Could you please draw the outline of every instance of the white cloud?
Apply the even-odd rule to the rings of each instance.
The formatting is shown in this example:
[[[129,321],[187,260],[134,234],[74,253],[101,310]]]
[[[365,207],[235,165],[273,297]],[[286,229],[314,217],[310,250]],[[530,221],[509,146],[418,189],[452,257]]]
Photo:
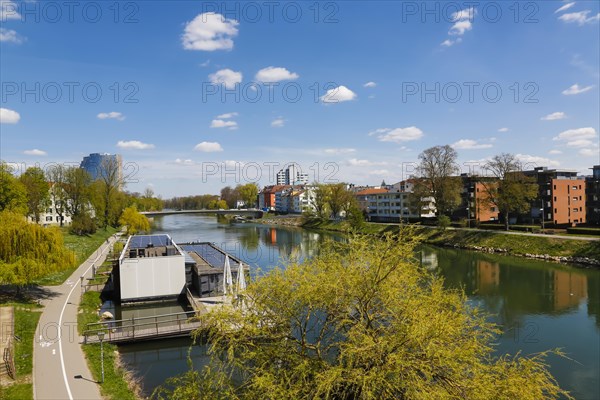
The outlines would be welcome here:
[[[559,161],[552,160],[548,158],[537,156],[530,155],[526,154],[516,154],[516,158],[524,164],[525,169],[531,169],[535,166],[545,166],[556,167],[560,165]]]
[[[571,141],[585,139],[589,140],[596,138],[597,134],[594,128],[590,127],[584,127],[586,128],[570,129],[562,132],[557,136],[552,139],[555,141]]]
[[[570,87],[562,92],[563,95],[575,95],[580,94],[586,92],[590,90],[594,87],[593,85],[585,87],[579,87],[579,85],[575,84]]]
[[[342,154],[347,154],[356,152],[356,149],[352,148],[329,148],[324,150],[324,152],[327,154],[337,155]]]
[[[0,124],[15,124],[19,122],[20,118],[20,114],[16,111],[4,108],[0,108]]]
[[[196,164],[193,160],[189,159],[185,159],[183,160],[179,158],[178,157],[175,161],[176,164],[181,165],[188,166],[192,166]]]
[[[208,76],[212,84],[223,84],[226,88],[230,89],[234,88],[236,84],[242,83],[242,73],[234,71],[230,69],[222,69]]]
[[[549,153],[551,155],[558,155],[564,153],[560,150],[552,149],[554,150],[550,150]]]
[[[463,20],[456,22],[450,29],[448,33],[451,35],[462,36],[466,32],[472,29],[472,22],[468,20]]]
[[[204,51],[225,50],[229,50],[233,48],[234,44],[232,38],[238,34],[238,28],[239,22],[233,19],[229,19],[217,13],[209,12],[197,15],[191,22],[186,24],[184,33],[182,36],[182,41],[184,49],[189,50],[200,50]]]
[[[232,113],[228,113],[222,114],[217,116],[216,119],[230,119],[238,116],[239,114],[236,112],[230,112]]]
[[[25,39],[14,30],[7,29],[3,28],[0,27],[0,42],[6,42],[10,43],[21,44],[24,40]]]
[[[256,73],[255,78],[258,82],[272,83],[277,82],[288,80],[293,80],[298,79],[299,75],[295,73],[288,71],[286,68],[269,66],[260,70]]]
[[[386,176],[390,174],[389,170],[385,169],[380,169],[378,170],[369,171],[368,173],[369,175],[384,176]]]
[[[470,7],[457,12],[454,12],[451,16],[453,21],[469,20],[473,20],[476,10],[472,7]]]
[[[202,67],[208,67],[210,63],[210,59],[208,59],[208,60],[200,64],[198,64]]]
[[[329,90],[321,97],[321,101],[325,103],[335,103],[349,101],[353,100],[358,96],[352,91],[343,85]]]
[[[363,87],[368,88],[372,88],[377,86],[377,84],[375,82],[371,81],[368,82],[363,85]]]
[[[197,144],[194,148],[195,151],[206,152],[220,152],[224,150],[218,142],[205,142],[207,141]]]
[[[384,142],[391,142],[400,143],[410,141],[418,140],[422,138],[423,134],[422,130],[414,126],[409,126],[411,127],[390,129],[388,128],[378,129],[368,134],[371,136],[378,133],[378,140]]]
[[[567,115],[563,112],[556,112],[549,114],[541,118],[541,120],[550,121],[554,120],[558,120],[567,118]]]
[[[479,143],[475,140],[467,139],[461,139],[451,145],[451,147],[452,147],[456,149],[466,150],[485,149],[493,147],[492,144]]]
[[[278,119],[274,119],[271,123],[271,127],[278,128],[284,127],[285,125],[285,120],[281,118],[276,118]]]
[[[33,149],[31,150],[27,150],[23,152],[24,154],[34,156],[46,156],[47,154],[47,152],[42,150],[37,149]]]
[[[577,12],[564,14],[558,17],[558,19],[566,23],[576,23],[580,26],[590,23],[596,22],[600,20],[600,13],[597,14],[591,17],[588,17],[588,14],[592,11],[588,10]]]
[[[115,119],[121,121],[122,121],[126,118],[125,117],[122,113],[118,112],[111,112],[107,113],[99,113],[97,116],[98,119],[103,119],[101,120],[108,119]]]
[[[566,146],[568,147],[581,149],[579,154],[586,155],[591,151],[595,151],[595,154],[598,155],[598,143],[597,139],[598,135],[595,129],[590,127],[585,128],[571,129],[562,132],[552,140],[556,141],[566,142]]]
[[[596,156],[600,155],[600,150],[597,145],[595,148],[587,148],[579,150],[579,154],[583,156],[593,156],[598,157]]]
[[[449,47],[457,43],[460,43],[462,40],[462,38],[458,38],[454,40],[447,39],[443,42],[441,44],[442,46]]]
[[[364,159],[360,159],[352,158],[347,161],[350,166],[366,167],[367,166],[380,166],[387,165],[387,162],[374,162]]]
[[[509,128],[505,127],[501,127],[503,128],[499,128],[498,131],[498,132],[502,132],[502,133],[510,131],[509,130]]]
[[[133,150],[144,150],[153,149],[155,146],[152,144],[143,143],[143,142],[135,140],[130,140],[132,141],[119,141],[116,146],[122,149]]]
[[[210,128],[227,128],[231,130],[233,130],[238,129],[238,125],[236,121],[227,121],[218,119],[214,119],[211,123]]]
[[[570,8],[574,5],[575,5],[575,2],[571,2],[562,6],[555,11],[555,13],[557,13],[565,11]]]
[[[7,0],[0,0],[0,21],[4,22],[8,20],[15,19],[21,19],[21,16],[18,11],[19,7],[15,1]]]

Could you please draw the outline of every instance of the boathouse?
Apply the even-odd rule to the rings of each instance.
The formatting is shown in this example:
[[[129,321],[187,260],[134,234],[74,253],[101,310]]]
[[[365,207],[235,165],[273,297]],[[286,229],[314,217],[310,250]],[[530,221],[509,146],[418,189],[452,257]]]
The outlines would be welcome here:
[[[138,235],[129,237],[120,256],[118,267],[120,298],[122,302],[143,301],[155,300],[179,297],[186,289],[186,274],[185,255],[181,248],[173,241],[169,235]]]

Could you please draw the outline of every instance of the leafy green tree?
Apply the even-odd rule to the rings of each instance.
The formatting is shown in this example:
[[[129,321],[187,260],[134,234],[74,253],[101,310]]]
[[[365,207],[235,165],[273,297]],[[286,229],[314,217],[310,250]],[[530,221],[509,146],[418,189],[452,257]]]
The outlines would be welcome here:
[[[49,185],[47,181],[43,170],[38,167],[29,167],[19,178],[20,182],[24,185],[27,195],[27,199],[28,215],[32,217],[35,222],[39,224],[40,218],[40,214],[43,213],[49,203],[50,196],[49,193]]]
[[[96,224],[93,218],[87,213],[83,213],[74,217],[69,228],[70,232],[79,236],[88,235],[92,234],[96,232],[97,228]]]
[[[327,242],[319,256],[301,263],[292,262],[285,270],[275,269],[250,284],[243,296],[245,306],[217,308],[201,317],[203,329],[196,333],[208,339],[211,362],[201,370],[192,369],[182,376],[168,381],[166,386],[156,391],[154,397],[160,399],[352,399],[376,400],[401,399],[550,399],[565,395],[549,372],[544,362],[547,352],[527,357],[519,355],[496,357],[493,342],[499,332],[480,311],[468,304],[462,292],[446,289],[441,278],[430,274],[414,261],[415,236],[407,229],[398,237],[387,236],[380,238],[351,236],[347,243]]]
[[[26,189],[22,183],[13,175],[13,168],[4,162],[0,162],[0,211],[5,210],[10,210],[25,215],[28,210]]]
[[[312,199],[312,204],[315,210],[317,218],[322,219],[328,219],[330,211],[329,204],[331,193],[330,186],[325,184],[314,183],[314,196]]]
[[[414,208],[420,211],[423,204],[423,199],[433,198],[436,209],[436,215],[444,214],[448,215],[459,205],[461,200],[460,196],[462,185],[460,178],[456,175],[461,172],[456,163],[457,153],[453,148],[448,145],[442,146],[434,146],[423,151],[419,156],[420,162],[417,169],[420,178],[415,180],[413,193],[411,193],[410,201]]]
[[[347,189],[347,185],[344,183],[339,183],[335,184],[330,184],[329,189],[328,204],[333,218],[338,218],[343,210],[347,214],[349,210],[353,207],[358,207],[356,199],[352,192]]]
[[[91,177],[87,171],[77,167],[71,167],[66,169],[65,176],[64,190],[66,194],[66,206],[67,210],[72,217],[76,217],[88,211],[91,198]]]
[[[135,207],[128,207],[124,209],[124,210],[119,220],[120,224],[127,227],[127,234],[131,235],[135,234],[139,232],[146,232],[150,230],[150,225],[149,221],[147,217],[139,213]]]
[[[525,176],[522,172],[522,165],[515,155],[506,153],[502,153],[493,157],[493,159],[485,164],[484,169],[490,173],[492,179],[482,179],[481,181],[484,191],[483,202],[487,205],[492,205],[497,207],[504,220],[505,226],[505,230],[509,231],[509,216],[511,212],[523,212],[529,209],[532,200],[536,198],[538,193],[538,186],[533,179]]]
[[[240,197],[244,202],[246,206],[254,207],[256,205],[259,188],[255,183],[250,183],[243,185],[239,185],[236,189]]]
[[[101,222],[101,226],[105,228],[110,224],[112,218],[111,213],[112,208],[110,204],[114,203],[116,195],[120,191],[124,184],[124,181],[121,172],[121,167],[119,161],[113,157],[103,158],[100,168],[98,170],[98,180],[100,188],[100,194],[103,205],[102,209],[103,209],[102,217],[98,218]]]
[[[224,200],[219,200],[215,199],[211,201],[207,204],[207,209],[212,210],[218,210],[222,209],[225,210],[229,208],[227,202]]]

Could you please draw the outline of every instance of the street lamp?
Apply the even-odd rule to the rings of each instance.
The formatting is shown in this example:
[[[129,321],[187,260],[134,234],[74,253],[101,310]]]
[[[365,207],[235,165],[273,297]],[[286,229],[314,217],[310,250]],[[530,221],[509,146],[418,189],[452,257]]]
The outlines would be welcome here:
[[[467,214],[467,218],[468,228],[470,228],[470,216],[469,207],[466,207]]]
[[[103,341],[105,333],[103,331],[99,331],[97,334],[100,341],[101,347],[101,382],[99,383],[104,383],[104,360],[103,345]]]
[[[541,212],[541,219],[542,233],[544,233],[545,228],[544,223],[545,223],[544,219],[545,220],[544,200],[542,198],[541,203],[542,206],[540,210]]]

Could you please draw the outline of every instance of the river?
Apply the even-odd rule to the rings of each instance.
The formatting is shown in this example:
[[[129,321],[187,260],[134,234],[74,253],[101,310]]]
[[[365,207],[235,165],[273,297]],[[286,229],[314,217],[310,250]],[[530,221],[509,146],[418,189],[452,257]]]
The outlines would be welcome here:
[[[503,328],[503,334],[499,337],[497,350],[499,354],[520,352],[529,354],[560,347],[570,359],[553,356],[549,358],[550,370],[561,386],[570,391],[576,399],[600,400],[600,271],[514,257],[483,254],[469,251],[422,246],[421,251],[423,265],[436,274],[442,274],[448,287],[464,289],[471,303],[482,308],[493,315],[492,319]],[[308,257],[314,256],[323,240],[337,235],[307,231],[299,228],[273,227],[249,223],[232,225],[220,222],[214,216],[173,215],[155,218],[154,233],[168,233],[176,242],[197,241],[211,241],[251,265],[251,275],[259,269],[266,271],[277,265],[285,266],[286,260],[293,256]],[[167,378],[186,370],[190,340],[179,339],[119,346],[123,359],[140,379],[145,394],[148,395]],[[200,367],[208,361],[204,347],[195,345],[190,354],[195,366]]]

